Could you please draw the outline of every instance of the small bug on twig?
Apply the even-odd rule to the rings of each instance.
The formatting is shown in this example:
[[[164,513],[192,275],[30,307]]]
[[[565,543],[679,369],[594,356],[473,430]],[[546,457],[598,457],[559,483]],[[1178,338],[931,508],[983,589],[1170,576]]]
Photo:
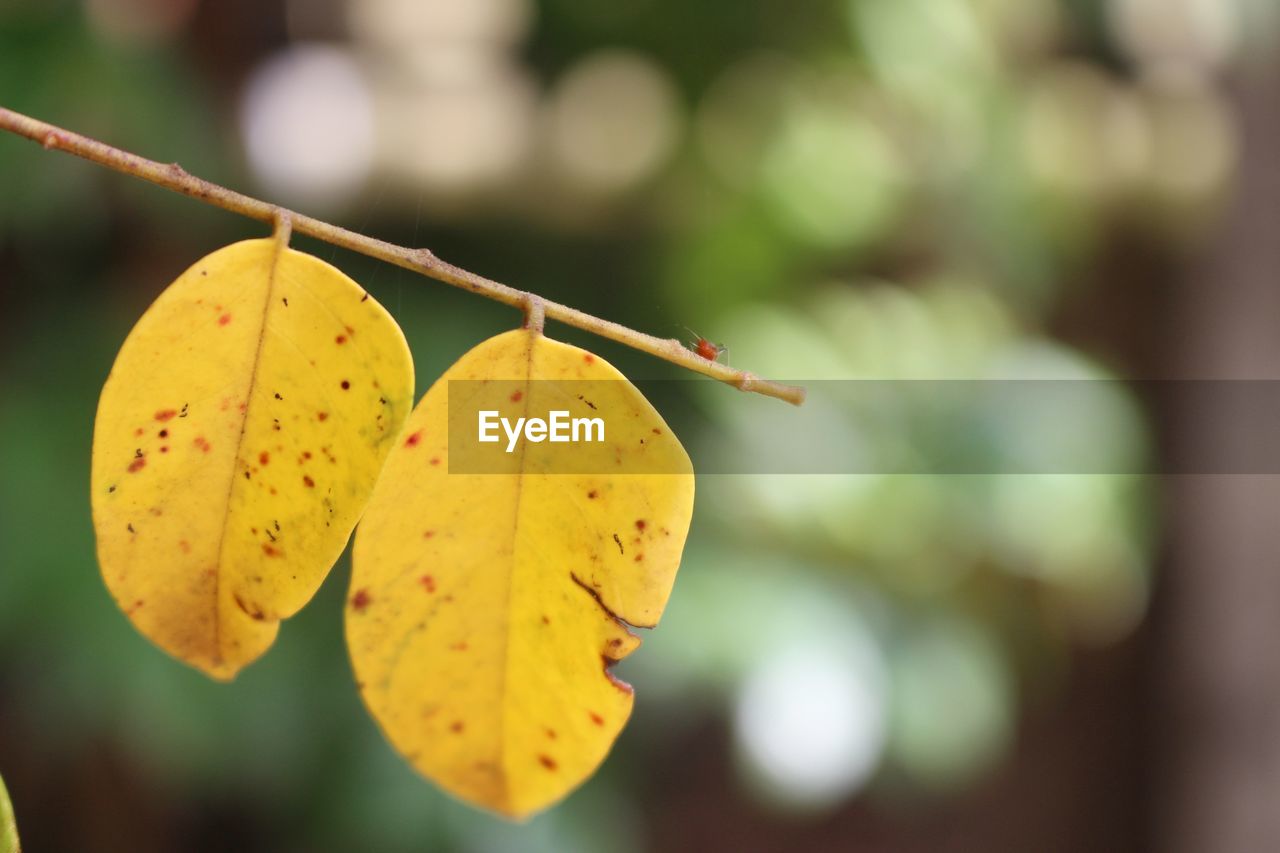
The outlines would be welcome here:
[[[688,344],[689,349],[708,361],[718,361],[721,355],[728,355],[728,346],[712,342],[685,326],[686,330],[696,338]]]

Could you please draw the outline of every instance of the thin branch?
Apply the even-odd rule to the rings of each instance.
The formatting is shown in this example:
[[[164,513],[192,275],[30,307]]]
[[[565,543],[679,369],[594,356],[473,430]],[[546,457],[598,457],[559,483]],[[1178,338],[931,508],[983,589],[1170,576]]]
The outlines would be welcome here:
[[[95,163],[150,182],[235,213],[273,225],[286,218],[294,231],[372,257],[525,311],[535,296],[446,263],[425,248],[411,249],[379,240],[261,201],[191,175],[176,163],[164,164],[144,158],[109,145],[0,107],[0,128],[37,142],[47,149],[65,151]],[[806,396],[803,388],[770,381],[705,358],[687,349],[679,340],[657,338],[552,301],[540,300],[546,317],[614,341],[739,388],[800,405]]]

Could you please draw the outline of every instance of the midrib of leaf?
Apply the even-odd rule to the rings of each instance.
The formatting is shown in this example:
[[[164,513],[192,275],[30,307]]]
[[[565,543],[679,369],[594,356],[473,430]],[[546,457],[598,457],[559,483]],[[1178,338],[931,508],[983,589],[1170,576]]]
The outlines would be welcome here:
[[[511,564],[511,570],[508,580],[505,610],[506,616],[506,631],[504,651],[503,676],[500,686],[499,700],[502,711],[502,723],[500,727],[498,742],[498,754],[502,770],[503,800],[510,808],[511,804],[510,775],[508,768],[506,751],[508,720],[508,707],[506,701],[507,686],[510,680],[511,602],[515,568],[517,564],[516,551],[519,539],[521,505],[525,475],[524,468],[528,441],[521,441],[517,463],[516,493],[513,510]],[[539,333],[531,331],[527,342],[524,384],[521,401],[523,405],[521,415],[527,418],[531,410],[531,396],[530,389],[534,351]]]
[[[282,240],[273,240],[273,246],[258,336],[253,360],[250,368],[249,381],[245,397],[245,406],[228,476],[228,484],[223,507],[223,517],[219,532],[216,568],[213,588],[214,644],[218,662],[222,665],[221,626],[222,609],[220,591],[224,549],[230,513],[230,501],[236,487],[235,469],[239,459],[253,403],[253,395],[257,384],[258,370],[266,336],[267,322],[271,309],[275,281],[281,255],[286,247]]]

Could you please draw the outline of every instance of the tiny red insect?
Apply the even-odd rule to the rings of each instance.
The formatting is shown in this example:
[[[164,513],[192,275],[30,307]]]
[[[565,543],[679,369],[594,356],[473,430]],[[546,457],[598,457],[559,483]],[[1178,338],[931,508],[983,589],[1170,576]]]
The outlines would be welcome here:
[[[698,355],[710,361],[718,361],[720,356],[728,352],[728,348],[720,344],[714,343],[692,331],[688,330],[691,334],[695,335],[696,340],[689,344],[689,348]]]

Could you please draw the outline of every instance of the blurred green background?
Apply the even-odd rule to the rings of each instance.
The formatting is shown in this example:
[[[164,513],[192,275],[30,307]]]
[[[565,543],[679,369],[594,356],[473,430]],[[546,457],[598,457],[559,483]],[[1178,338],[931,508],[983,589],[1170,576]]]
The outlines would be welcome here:
[[[505,824],[449,800],[396,757],[358,703],[340,633],[347,558],[268,654],[228,686],[212,683],[149,646],[114,607],[96,572],[87,490],[92,420],[99,388],[128,329],[161,289],[201,255],[263,227],[15,138],[0,137],[0,762],[30,851],[660,851],[1259,850],[1280,848],[1280,674],[1269,664],[1280,637],[1275,478],[1088,476],[704,476],[681,574],[663,623],[618,673],[637,686],[636,713],[601,772],[563,804],[523,826]],[[634,0],[0,0],[0,104],[387,240],[426,247],[463,267],[667,338],[695,330],[730,346],[732,364],[781,380],[1280,376],[1280,159],[1280,6],[1271,0]],[[470,345],[519,321],[511,311],[360,256],[296,239],[364,284],[401,322],[415,354],[420,392]],[[1222,441],[1211,414],[1121,386],[1075,428],[1127,471]],[[788,407],[710,382],[668,384],[658,405],[694,455],[729,440],[766,455],[787,429]],[[981,443],[997,460],[1048,427],[1000,410],[973,424],[923,423],[906,433],[854,407],[830,411],[834,439],[873,457]],[[680,377],[671,366],[558,326],[550,333],[592,348],[637,380]]]

